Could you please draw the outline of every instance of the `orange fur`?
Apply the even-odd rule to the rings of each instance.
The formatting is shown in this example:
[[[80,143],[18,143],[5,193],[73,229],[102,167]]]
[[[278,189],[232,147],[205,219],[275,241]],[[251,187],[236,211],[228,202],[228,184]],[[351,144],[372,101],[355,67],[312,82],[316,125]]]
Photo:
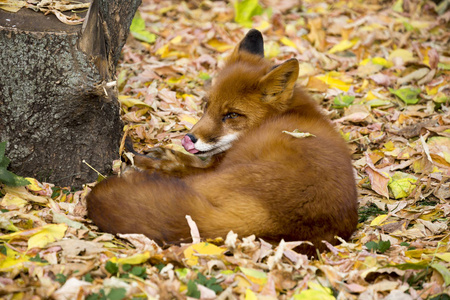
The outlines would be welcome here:
[[[215,147],[222,142],[223,137],[238,137],[227,145],[232,147],[205,160],[178,152],[158,148],[147,156],[137,156],[136,164],[148,172],[132,171],[120,177],[111,177],[98,184],[87,197],[89,216],[102,230],[113,233],[142,233],[160,243],[174,243],[190,240],[189,229],[184,215],[190,215],[196,223],[203,238],[225,237],[231,229],[242,237],[254,234],[270,242],[278,242],[282,239],[289,240],[310,240],[320,251],[325,249],[322,239],[336,244],[335,235],[348,239],[356,228],[357,220],[357,199],[352,167],[346,144],[326,117],[322,115],[318,106],[294,84],[298,75],[298,62],[292,59],[274,68],[257,50],[251,47],[257,33],[251,31],[233,53],[212,87],[204,117],[192,128],[190,141],[196,147]],[[313,134],[310,138],[297,138],[282,132],[296,130]],[[299,250],[308,254],[314,254],[315,248],[303,246]]]

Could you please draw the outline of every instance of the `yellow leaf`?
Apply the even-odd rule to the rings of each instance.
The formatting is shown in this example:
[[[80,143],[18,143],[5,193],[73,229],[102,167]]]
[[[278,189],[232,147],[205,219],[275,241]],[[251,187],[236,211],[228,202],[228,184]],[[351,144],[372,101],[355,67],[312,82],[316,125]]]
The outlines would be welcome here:
[[[353,38],[355,39],[349,40],[345,39],[340,42],[332,47],[328,52],[331,54],[338,52],[341,52],[349,49],[353,47],[359,40],[358,38]]]
[[[250,281],[260,286],[262,286],[266,284],[267,282],[267,273],[257,270],[248,268],[240,267],[240,269],[246,276]]]
[[[158,14],[161,15],[162,15],[172,10],[176,10],[178,6],[176,5],[172,5],[170,6],[164,7],[158,10]]]
[[[366,31],[372,31],[377,30],[384,29],[386,28],[382,25],[377,23],[372,23],[372,24],[360,27],[359,31],[361,32]]]
[[[121,264],[127,264],[134,265],[143,263],[147,261],[150,257],[150,253],[151,252],[147,251],[143,253],[139,253],[128,257],[122,258],[120,258],[114,257],[110,259],[111,262]]]
[[[207,42],[207,44],[219,52],[224,52],[228,50],[233,48],[233,46],[226,43],[218,40],[215,37]]]
[[[40,231],[32,236],[28,241],[28,249],[36,248],[43,248],[50,243],[57,241],[63,238],[68,227],[66,224],[50,224],[48,225],[42,226]]]
[[[437,162],[441,163],[445,165],[450,165],[450,137],[445,137],[435,136],[437,137],[432,137],[427,140],[427,145],[429,146],[431,157]]]
[[[46,204],[48,203],[48,199],[42,196],[37,196],[31,193],[24,187],[17,187],[5,186],[4,189],[7,193],[10,193],[23,199],[26,200],[34,202]]]
[[[427,21],[411,20],[410,24],[415,28],[418,29],[426,29],[432,25],[432,23]]]
[[[168,43],[159,48],[156,52],[157,55],[161,56],[161,58],[174,57],[186,57],[187,55],[188,54],[178,51],[171,51],[169,48],[169,44],[171,43]]]
[[[359,62],[359,65],[364,66],[368,64],[370,61],[371,63],[371,58],[367,58]]]
[[[170,43],[173,44],[179,44],[182,40],[183,37],[179,35],[174,38],[170,40]]]
[[[378,99],[378,97],[373,94],[372,91],[369,91],[366,95],[366,100],[369,101],[374,99]]]
[[[329,86],[333,88],[336,88],[346,92],[350,89],[351,85],[351,84],[345,82],[339,79],[333,77],[328,73],[329,74],[316,76],[316,78],[324,82]]]
[[[3,1],[5,0],[1,1],[0,2],[3,2],[3,4],[0,4],[0,9],[2,9],[6,11],[15,13],[16,12],[20,10],[21,8],[26,6],[27,5],[27,1],[15,1],[17,0],[9,1]]]
[[[235,281],[237,282],[237,286],[240,288],[250,288],[252,286],[251,282],[242,276],[241,275],[237,275],[236,277],[235,275]]]
[[[360,92],[364,91],[368,88],[369,82],[367,79],[364,79],[363,82],[358,90],[358,92]]]
[[[247,288],[245,294],[245,300],[258,300],[258,299],[255,293],[251,290]]]
[[[447,253],[442,253],[436,254],[436,258],[437,256],[438,258],[447,262],[450,262],[450,252],[445,252]]]
[[[28,190],[35,191],[33,192],[38,192],[43,190],[45,189],[36,179],[28,177],[24,178],[27,179],[30,183],[30,184],[26,186]]]
[[[25,200],[19,197],[9,193],[7,193],[1,202],[1,206],[5,207],[14,206],[18,208],[24,207],[28,202]]]
[[[377,226],[384,222],[388,217],[389,216],[385,214],[377,216],[374,220],[373,219],[370,225],[371,226]]]
[[[23,267],[24,262],[25,262],[29,261],[30,257],[13,250],[8,247],[4,247],[6,248],[6,256],[2,254],[0,254],[0,272],[7,272],[13,270],[20,270],[24,269],[24,265]]]
[[[405,252],[405,255],[410,258],[422,258],[423,255],[435,254],[436,253],[436,249],[432,248],[434,249],[422,249],[410,250]],[[445,249],[444,247],[441,249]]]
[[[180,121],[187,123],[191,125],[191,127],[197,123],[198,121],[197,119],[190,115],[186,114],[181,114],[179,117]]]
[[[278,43],[269,41],[268,44],[267,42],[265,48],[266,56],[269,58],[277,57],[280,53],[280,48]]]
[[[293,48],[297,48],[296,44],[293,41],[286,37],[282,37],[280,40],[281,43],[285,45]]]
[[[156,52],[156,54],[162,56],[160,57],[165,57],[169,51],[168,46],[168,44],[166,44],[159,48]]]
[[[375,57],[371,60],[373,64],[375,64],[380,65],[386,68],[389,68],[393,66],[393,63],[381,57]]]
[[[413,61],[414,60],[412,52],[409,51],[404,49],[397,49],[390,53],[389,57],[388,58],[389,61],[393,61],[396,58],[402,58],[403,62]]]
[[[310,289],[301,291],[299,295],[294,295],[294,299],[297,300],[334,300],[335,298],[332,294],[331,289],[324,287],[317,283],[313,282],[308,282],[308,285]]]
[[[299,64],[300,69],[299,72],[299,77],[309,76],[313,75],[316,71],[316,70],[312,64],[305,62]]]
[[[263,32],[269,28],[270,28],[271,24],[265,20],[264,20],[256,27],[254,28],[256,29],[262,32]]]
[[[184,255],[186,259],[185,263],[189,266],[195,266],[198,262],[198,258],[197,254],[204,255],[215,256],[217,257],[222,255],[225,250],[226,249],[224,249],[212,244],[203,242],[203,243],[194,244],[190,246],[186,249],[184,251]]]
[[[383,145],[386,152],[387,151],[393,151],[395,148],[395,146],[393,142],[391,141],[389,141]]]
[[[66,224],[49,224],[41,227],[34,228],[13,233],[1,236],[0,235],[0,239],[5,240],[20,239],[24,239],[29,238],[28,243],[28,249],[37,247],[42,248],[48,244],[55,241],[59,240],[63,238],[68,227]]]
[[[151,106],[140,100],[131,98],[127,96],[119,95],[119,102],[127,107],[131,107],[137,105],[142,105],[147,107],[151,107]]]
[[[409,174],[401,172],[395,172],[390,181],[388,185],[391,190],[393,194],[395,199],[404,198],[408,196],[413,190],[416,186],[414,184],[417,180],[417,178]]]

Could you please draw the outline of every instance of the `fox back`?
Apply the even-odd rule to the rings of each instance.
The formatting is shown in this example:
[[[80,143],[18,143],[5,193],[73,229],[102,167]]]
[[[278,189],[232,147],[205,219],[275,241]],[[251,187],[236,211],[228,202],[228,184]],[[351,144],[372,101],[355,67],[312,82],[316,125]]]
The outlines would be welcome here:
[[[189,214],[197,224],[201,236],[205,238],[225,237],[230,230],[242,236],[254,234],[263,239],[275,243],[283,239],[292,241],[307,240],[314,243],[315,248],[325,250],[322,240],[335,244],[337,236],[348,239],[356,228],[357,220],[357,198],[351,163],[346,144],[315,102],[295,85],[298,76],[299,68],[297,60],[293,59],[274,66],[264,58],[262,34],[252,29],[236,48],[216,79],[209,94],[203,117],[181,141],[185,149],[197,157],[188,157],[182,153],[172,152],[162,160],[173,160],[172,164],[161,165],[161,158],[145,158],[146,164],[154,166],[151,172],[132,171],[121,177],[111,177],[98,184],[87,197],[89,217],[103,230],[114,233],[142,233],[160,243],[176,243],[190,239],[189,229],[184,216]],[[303,245],[298,250],[311,255],[315,252],[314,247]],[[202,161],[198,157],[206,157],[211,163],[202,168],[197,167]],[[176,174],[167,166],[177,164]]]

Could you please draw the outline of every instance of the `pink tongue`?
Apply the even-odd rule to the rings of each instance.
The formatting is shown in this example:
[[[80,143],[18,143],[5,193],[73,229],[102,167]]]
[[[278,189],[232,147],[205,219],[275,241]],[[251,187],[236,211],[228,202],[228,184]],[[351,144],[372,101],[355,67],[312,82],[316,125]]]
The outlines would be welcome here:
[[[182,145],[185,149],[187,151],[190,153],[194,154],[200,151],[196,150],[194,144],[192,141],[189,137],[190,136],[185,135],[181,141]]]

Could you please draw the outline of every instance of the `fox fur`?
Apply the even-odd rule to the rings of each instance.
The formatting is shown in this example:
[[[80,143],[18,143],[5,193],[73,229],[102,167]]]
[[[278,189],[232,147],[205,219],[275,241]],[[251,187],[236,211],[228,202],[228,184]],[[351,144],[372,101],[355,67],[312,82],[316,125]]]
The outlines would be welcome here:
[[[236,48],[217,77],[209,93],[204,115],[183,140],[183,145],[192,155],[156,147],[147,156],[137,155],[135,159],[136,165],[145,171],[130,171],[119,177],[110,177],[96,185],[87,197],[88,215],[101,230],[112,233],[141,233],[161,244],[177,243],[190,240],[190,231],[185,216],[190,215],[197,225],[202,238],[225,237],[231,229],[242,238],[253,234],[269,242],[277,243],[282,239],[289,241],[311,241],[315,246],[301,245],[299,251],[311,255],[315,254],[315,248],[321,251],[326,249],[323,240],[335,245],[337,236],[348,240],[357,226],[357,196],[351,162],[346,143],[314,101],[295,84],[298,77],[299,65],[295,58],[274,67],[264,56],[262,34],[256,30],[251,30]],[[286,133],[296,130],[311,134],[307,137],[299,138]]]

